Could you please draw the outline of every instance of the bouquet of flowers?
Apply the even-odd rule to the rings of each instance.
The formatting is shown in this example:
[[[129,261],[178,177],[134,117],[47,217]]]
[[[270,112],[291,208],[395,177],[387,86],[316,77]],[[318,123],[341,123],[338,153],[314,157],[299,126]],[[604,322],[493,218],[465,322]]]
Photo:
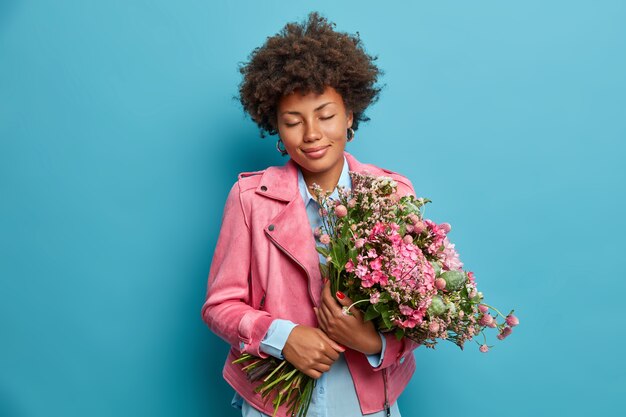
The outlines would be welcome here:
[[[364,312],[364,320],[372,320],[380,332],[394,332],[397,338],[405,337],[433,349],[439,340],[449,340],[463,349],[465,343],[482,333],[484,342],[478,343],[481,353],[489,350],[484,333],[485,328],[498,328],[497,338],[501,341],[512,333],[512,328],[520,323],[512,310],[505,316],[495,308],[483,302],[483,294],[478,291],[473,271],[465,271],[453,244],[446,235],[452,230],[448,223],[438,224],[423,217],[422,209],[430,200],[409,195],[400,197],[397,193],[397,183],[389,177],[378,177],[351,172],[352,190],[339,188],[339,199],[333,200],[317,186],[315,191],[324,225],[313,232],[321,244],[317,249],[326,259],[326,264],[321,264],[322,276],[329,279],[333,294],[340,290],[354,302],[342,310],[348,315],[353,306]],[[245,354],[235,362],[252,362],[243,368],[251,380],[264,379],[256,390],[266,396],[274,393],[275,413],[280,405],[287,404],[290,413],[305,416],[316,381],[294,368],[290,363],[273,358],[261,359]]]

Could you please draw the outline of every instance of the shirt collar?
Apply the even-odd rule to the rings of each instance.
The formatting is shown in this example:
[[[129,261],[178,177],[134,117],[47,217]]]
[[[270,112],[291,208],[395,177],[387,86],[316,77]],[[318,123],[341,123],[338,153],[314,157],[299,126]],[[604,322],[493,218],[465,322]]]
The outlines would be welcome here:
[[[349,167],[345,155],[344,156],[343,167],[337,186],[333,191],[330,197],[334,199],[338,199],[338,187],[342,187],[346,188],[351,189],[351,180],[349,174]],[[298,186],[300,194],[304,202],[305,206],[312,200],[315,202],[315,200],[309,191],[306,183],[304,179],[300,168],[298,166]]]

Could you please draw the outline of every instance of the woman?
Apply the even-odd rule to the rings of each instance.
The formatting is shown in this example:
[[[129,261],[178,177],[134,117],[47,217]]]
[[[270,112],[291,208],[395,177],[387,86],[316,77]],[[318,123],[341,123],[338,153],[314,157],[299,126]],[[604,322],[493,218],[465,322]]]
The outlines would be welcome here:
[[[366,121],[364,110],[377,99],[380,89],[375,86],[380,71],[372,62],[376,59],[366,54],[358,37],[334,31],[334,25],[316,13],[311,13],[303,24],[290,23],[251,54],[250,60],[241,67],[240,101],[261,130],[261,134],[278,134],[277,150],[290,158],[286,165],[239,175],[227,198],[220,232],[209,274],[206,299],[201,314],[208,327],[232,346],[224,365],[223,376],[236,392],[232,405],[242,408],[243,417],[272,415],[272,404],[261,399],[239,365],[231,364],[243,352],[265,358],[271,355],[288,361],[317,382],[308,416],[400,416],[396,400],[416,370],[412,350],[419,345],[411,341],[380,333],[354,307],[351,316],[342,315],[341,306],[352,303],[343,293],[332,294],[320,275],[319,262],[325,262],[317,253],[314,229],[320,225],[319,206],[311,194],[313,183],[337,194],[336,186],[351,187],[349,171],[389,176],[397,181],[399,194],[415,194],[410,181],[398,174],[360,162],[345,150],[346,143],[353,140],[360,121]],[[287,415],[282,406],[278,415]]]

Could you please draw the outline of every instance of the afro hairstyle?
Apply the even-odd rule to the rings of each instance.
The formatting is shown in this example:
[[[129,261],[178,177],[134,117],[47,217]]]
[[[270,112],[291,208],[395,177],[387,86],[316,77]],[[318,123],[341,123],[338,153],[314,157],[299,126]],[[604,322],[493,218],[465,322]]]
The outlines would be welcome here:
[[[326,86],[332,86],[342,97],[347,110],[353,112],[353,129],[357,130],[360,121],[371,120],[363,114],[367,107],[376,101],[382,88],[376,84],[377,80],[384,73],[374,63],[377,57],[366,54],[358,31],[355,35],[334,31],[335,23],[329,22],[317,12],[311,12],[302,23],[287,23],[279,33],[268,38],[263,45],[254,49],[249,56],[248,61],[239,64],[239,71],[243,76],[239,89],[239,98],[244,110],[260,128],[260,136],[277,134],[277,111],[279,99],[297,90],[305,94],[311,92],[322,94]]]

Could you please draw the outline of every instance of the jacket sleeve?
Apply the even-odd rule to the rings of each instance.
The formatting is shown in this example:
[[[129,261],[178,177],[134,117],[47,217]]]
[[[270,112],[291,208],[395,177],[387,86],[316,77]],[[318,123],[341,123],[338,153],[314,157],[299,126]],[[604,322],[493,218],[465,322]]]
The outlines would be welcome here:
[[[251,251],[251,236],[249,226],[242,206],[240,189],[238,181],[231,189],[225,205],[220,232],[209,271],[206,298],[201,311],[202,319],[214,333],[233,346],[237,347],[241,353],[248,353],[265,359],[269,355],[259,349],[261,341],[266,334],[273,320],[268,312],[251,307],[249,286]]]

